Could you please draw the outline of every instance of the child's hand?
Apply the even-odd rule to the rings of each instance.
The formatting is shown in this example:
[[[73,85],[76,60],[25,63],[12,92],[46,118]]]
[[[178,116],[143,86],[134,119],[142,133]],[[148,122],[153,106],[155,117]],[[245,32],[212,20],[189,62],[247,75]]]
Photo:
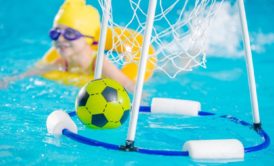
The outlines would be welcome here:
[[[0,80],[0,89],[6,89],[8,87],[9,83],[9,79],[7,78],[2,78],[4,79]]]
[[[130,93],[134,93],[135,87],[135,83],[133,82],[134,81],[128,80],[124,88]]]
[[[20,79],[20,76],[11,76],[9,77],[5,77],[0,80],[0,89],[6,89],[10,83],[19,79]]]

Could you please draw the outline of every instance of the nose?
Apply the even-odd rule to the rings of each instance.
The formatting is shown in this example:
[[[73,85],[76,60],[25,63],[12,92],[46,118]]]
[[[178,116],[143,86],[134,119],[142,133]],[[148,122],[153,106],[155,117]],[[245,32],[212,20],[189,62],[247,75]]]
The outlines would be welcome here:
[[[64,34],[60,34],[60,35],[57,40],[58,41],[65,41],[65,39],[63,35]]]

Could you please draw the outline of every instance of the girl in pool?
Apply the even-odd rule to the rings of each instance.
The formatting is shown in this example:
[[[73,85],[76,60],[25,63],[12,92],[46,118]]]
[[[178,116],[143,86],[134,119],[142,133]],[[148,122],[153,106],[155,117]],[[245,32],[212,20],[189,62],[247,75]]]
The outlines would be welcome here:
[[[73,73],[90,75],[94,70],[97,52],[94,49],[94,45],[98,44],[95,40],[95,34],[98,34],[100,26],[100,17],[98,11],[93,7],[89,5],[86,5],[84,0],[67,0],[61,7],[55,18],[53,27],[50,31],[49,35],[52,41],[54,47],[49,50],[45,57],[49,58],[52,56],[59,56],[49,63],[45,63],[45,58],[41,61],[37,63],[34,67],[30,69],[26,72],[16,76],[7,77],[0,81],[0,88],[7,87],[9,83],[17,80],[36,75],[41,75],[50,71],[56,70],[67,71]],[[133,92],[134,86],[134,82],[125,75],[115,66],[106,58],[104,58],[102,74],[105,76],[115,80],[121,83],[128,91]]]

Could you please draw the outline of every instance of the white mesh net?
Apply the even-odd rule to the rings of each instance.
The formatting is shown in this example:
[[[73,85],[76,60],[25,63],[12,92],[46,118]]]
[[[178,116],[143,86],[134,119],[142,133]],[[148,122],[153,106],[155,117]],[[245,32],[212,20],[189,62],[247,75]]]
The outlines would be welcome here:
[[[208,27],[217,10],[222,2],[222,0],[158,0],[151,40],[148,63],[153,64],[156,70],[162,71],[170,77],[173,78],[179,73],[183,71],[191,71],[194,67],[199,66],[205,67],[206,58],[205,45]],[[130,63],[138,64],[142,46],[142,42],[145,29],[145,25],[147,16],[148,0],[112,0],[112,4],[119,3],[120,5],[111,5],[110,19],[109,20],[108,37],[107,41],[112,42],[108,44],[107,52],[106,53],[113,62],[123,66]],[[104,10],[104,0],[98,0],[103,12]]]

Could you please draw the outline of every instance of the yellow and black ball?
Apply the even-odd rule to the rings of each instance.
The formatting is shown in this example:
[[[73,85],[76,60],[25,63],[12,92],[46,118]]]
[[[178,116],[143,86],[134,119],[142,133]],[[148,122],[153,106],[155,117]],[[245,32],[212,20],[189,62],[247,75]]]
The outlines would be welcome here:
[[[129,96],[127,92],[124,87],[117,82],[107,78],[102,79],[97,79],[90,82],[83,87],[80,91],[75,101],[76,113],[82,123],[91,128],[100,129],[105,129],[116,128],[120,126],[127,120],[130,110],[131,105]]]

